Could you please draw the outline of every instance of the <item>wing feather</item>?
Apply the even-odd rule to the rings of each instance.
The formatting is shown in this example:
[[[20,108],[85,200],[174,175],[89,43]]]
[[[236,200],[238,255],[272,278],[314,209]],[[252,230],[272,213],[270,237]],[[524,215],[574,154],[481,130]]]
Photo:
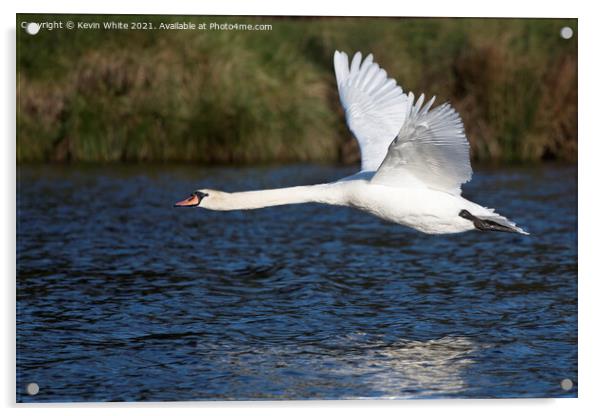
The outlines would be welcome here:
[[[403,124],[407,114],[408,98],[403,92],[394,79],[387,78],[387,73],[374,61],[371,53],[362,62],[362,55],[358,51],[354,56],[350,65],[347,53],[336,51],[334,55],[334,66],[341,103],[344,109],[348,126],[358,141],[361,151],[362,171],[375,171],[385,158],[389,144],[396,136]]]
[[[423,105],[425,95],[421,95],[414,105],[408,107],[406,120],[394,141],[390,144],[386,157],[374,176],[372,182],[391,186],[406,187],[424,186],[434,189],[455,194],[461,194],[461,185],[471,179],[472,175],[469,154],[469,145],[460,116],[447,102],[431,110],[435,97]],[[414,101],[413,93],[408,93],[410,104]]]

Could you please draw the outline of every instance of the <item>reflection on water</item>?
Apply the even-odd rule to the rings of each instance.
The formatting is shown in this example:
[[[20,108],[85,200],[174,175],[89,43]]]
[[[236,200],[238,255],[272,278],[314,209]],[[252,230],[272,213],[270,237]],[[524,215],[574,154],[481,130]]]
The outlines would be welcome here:
[[[346,377],[360,376],[364,377],[373,390],[382,392],[382,398],[411,398],[417,395],[446,395],[462,392],[466,387],[463,378],[464,371],[474,362],[470,354],[475,351],[477,347],[470,338],[459,337],[447,337],[424,342],[418,341],[400,341],[392,345],[379,347],[370,350],[365,354],[359,354],[355,357],[356,365],[350,366],[338,365],[336,373]],[[394,392],[408,392],[404,395],[386,396]]]
[[[246,169],[151,166],[97,167],[26,166],[19,167],[17,242],[17,401],[261,399],[491,397],[577,396],[576,168],[548,165],[532,169],[479,170],[465,192],[468,198],[495,208],[532,232],[532,237],[476,232],[447,236],[427,236],[350,209],[315,205],[286,206],[246,212],[215,212],[172,209],[171,204],[197,187],[210,187],[232,191],[325,182],[352,173],[352,168],[309,166]],[[28,382],[39,383],[40,393],[32,398],[24,392]],[[576,387],[565,393],[559,384],[564,377],[572,379]]]

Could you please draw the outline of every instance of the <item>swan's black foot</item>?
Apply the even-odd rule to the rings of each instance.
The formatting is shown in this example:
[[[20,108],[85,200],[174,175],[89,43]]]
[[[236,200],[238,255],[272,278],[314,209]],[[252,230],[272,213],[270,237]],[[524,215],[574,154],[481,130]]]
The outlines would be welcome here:
[[[494,221],[489,219],[483,219],[476,217],[466,210],[460,210],[459,216],[468,220],[472,221],[475,226],[478,230],[485,231],[515,232],[518,231],[508,226],[505,226]]]

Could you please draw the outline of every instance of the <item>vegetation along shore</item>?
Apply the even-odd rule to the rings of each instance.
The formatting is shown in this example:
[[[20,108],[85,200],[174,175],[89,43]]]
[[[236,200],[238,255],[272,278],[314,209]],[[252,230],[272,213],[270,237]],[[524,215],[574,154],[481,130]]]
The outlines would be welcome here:
[[[17,161],[22,162],[98,162],[129,161],[228,163],[297,162],[305,161],[354,163],[360,155],[345,123],[340,105],[332,65],[333,50],[372,52],[376,59],[405,90],[438,97],[436,103],[450,101],[463,118],[472,149],[472,160],[488,162],[525,162],[547,160],[577,161],[577,19],[441,19],[419,18],[335,18],[166,16],[106,16],[78,15],[69,19],[101,24],[98,29],[44,30],[34,36],[17,30]],[[118,23],[149,22],[154,30],[104,29],[107,21]],[[19,15],[17,25],[22,21],[67,20],[67,16]],[[259,24],[263,30],[228,30],[224,23],[236,23],[252,27]],[[559,30],[568,25],[576,34],[570,39],[561,38]],[[195,29],[168,29],[182,26],[181,22],[194,23]]]

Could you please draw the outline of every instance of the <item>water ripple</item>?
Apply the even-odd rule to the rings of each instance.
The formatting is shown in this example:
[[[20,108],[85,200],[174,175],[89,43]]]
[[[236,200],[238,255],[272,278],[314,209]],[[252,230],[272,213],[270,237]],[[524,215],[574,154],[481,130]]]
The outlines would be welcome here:
[[[466,189],[466,196],[506,214],[533,233],[531,237],[476,232],[449,236],[426,236],[349,209],[314,205],[288,206],[248,212],[215,212],[171,209],[171,203],[201,185],[230,190],[285,186],[331,180],[352,173],[350,168],[303,166],[240,169],[154,166],[94,167],[21,166],[19,170],[17,236],[17,398],[18,402],[237,399],[498,397],[575,397],[577,393],[577,190],[575,166],[545,166],[533,168],[480,169]],[[39,395],[26,396],[24,386],[31,381],[40,384]],[[563,378],[571,378],[576,387],[566,393],[558,385]]]

